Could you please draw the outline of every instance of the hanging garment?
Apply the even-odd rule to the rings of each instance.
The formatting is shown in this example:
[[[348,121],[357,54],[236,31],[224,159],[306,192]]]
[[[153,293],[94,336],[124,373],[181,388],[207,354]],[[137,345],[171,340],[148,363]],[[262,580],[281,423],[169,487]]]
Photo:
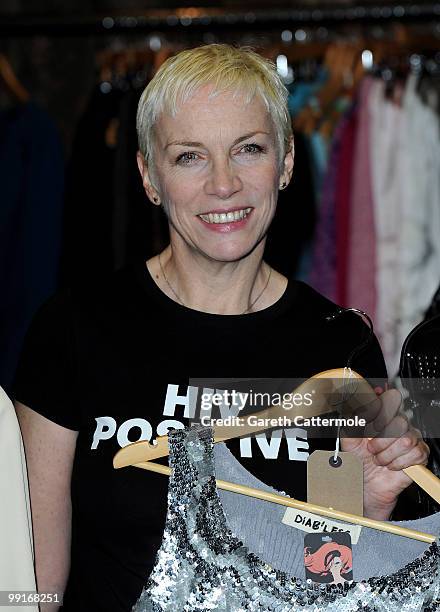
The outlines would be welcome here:
[[[311,160],[305,137],[300,133],[294,133],[295,157],[295,172],[291,181],[285,189],[279,192],[276,212],[268,232],[264,257],[267,262],[282,274],[288,277],[302,278],[307,267],[307,250],[312,237],[316,219],[316,208],[311,167]]]
[[[357,106],[354,106],[346,125],[341,141],[339,166],[336,184],[335,219],[336,225],[336,300],[342,307],[353,306],[347,300],[347,279],[349,255],[350,225],[351,218],[350,201],[350,197],[352,186],[353,163],[354,157],[355,141],[358,119],[358,113]]]
[[[36,591],[33,561],[33,541],[27,473],[22,439],[14,407],[5,392],[0,386],[0,537],[0,590],[3,594],[20,591]],[[37,606],[28,605],[24,606],[15,605],[2,607],[2,609],[18,612],[37,612]]]
[[[406,134],[403,111],[398,103],[386,97],[385,82],[377,80],[370,89],[369,99],[370,125],[370,151],[372,186],[374,209],[376,243],[376,287],[377,293],[375,327],[379,336],[390,376],[397,374],[401,344],[398,339],[397,329],[402,295],[402,267],[399,258],[399,250],[401,242],[402,220],[402,201],[404,197],[403,150]]]
[[[337,301],[337,257],[336,240],[337,232],[336,209],[338,178],[340,172],[342,143],[345,132],[348,128],[354,110],[354,106],[346,112],[335,131],[332,144],[327,171],[323,181],[322,192],[322,199],[318,207],[318,218],[315,231],[312,263],[308,281],[315,289],[333,301]]]
[[[162,207],[153,205],[146,196],[136,162],[136,154],[138,150],[138,141],[136,129],[136,112],[142,89],[133,89],[125,92],[120,102],[119,114],[118,118],[119,124],[114,162],[113,194],[112,237],[114,264],[115,271],[141,259],[146,260],[160,252],[168,245],[169,241],[168,219]]]
[[[163,210],[149,201],[144,191],[136,162],[138,146],[136,128],[136,112],[141,90],[132,88],[128,81],[123,80],[109,90],[96,86],[91,95],[78,127],[73,146],[72,155],[67,168],[66,193],[62,271],[62,284],[67,287],[88,280],[94,283],[97,276],[112,272],[141,259],[146,260],[161,251],[169,242],[168,222]]]
[[[298,522],[302,515],[294,510],[288,510],[283,506],[223,490],[218,490],[221,504],[226,515],[226,521],[234,534],[238,534],[244,545],[271,566],[299,579],[305,579],[303,549],[305,532],[297,528]],[[354,530],[358,530],[358,540],[353,545],[353,577],[355,581],[366,580],[372,577],[393,574],[425,552],[427,545],[422,542],[373,529],[354,526]],[[225,444],[217,443],[214,447],[214,455],[216,478],[263,490],[275,494],[280,493],[248,472],[237,458],[233,456]],[[424,517],[419,520],[396,520],[394,524],[414,530],[433,534],[440,533],[440,515],[437,508],[431,507],[424,513],[415,514],[415,518]],[[323,524],[322,517],[317,516],[318,522]],[[287,511],[286,524],[282,522]],[[428,497],[421,489],[416,489]]]
[[[92,93],[78,126],[73,144],[71,158],[67,166],[63,245],[63,253],[61,265],[61,281],[63,286],[70,286],[85,280],[95,280],[98,276],[114,271],[113,243],[112,245],[113,183],[115,172],[115,141],[109,135],[117,131],[116,129],[122,92],[115,89],[105,93],[97,86]]]
[[[289,93],[287,102],[290,115],[294,117],[300,113],[308,104],[313,103],[313,100],[324,85],[329,77],[328,71],[325,67],[320,67],[315,75],[314,79],[295,79],[293,83],[287,86]]]
[[[367,77],[361,83],[359,93],[359,106],[356,139],[353,157],[353,170],[351,190],[350,217],[348,236],[347,271],[347,283],[346,304],[360,309],[368,313],[371,319],[375,322],[376,296],[376,255],[375,248],[376,242],[371,173],[370,148],[370,121],[369,98],[370,92],[374,85],[373,77]]]
[[[32,102],[0,112],[0,176],[1,194],[0,217],[0,284],[2,296],[0,307],[0,383],[7,392],[10,388],[25,334],[32,317],[38,308],[57,288],[59,263],[62,235],[63,195],[64,170],[61,143],[54,124],[49,115]]]
[[[155,566],[132,612],[179,610],[183,612],[213,610],[228,612],[249,610],[285,612],[300,609],[305,612],[374,611],[394,612],[405,610],[433,612],[440,606],[440,554],[438,542],[434,542],[424,554],[390,575],[339,585],[320,585],[294,577],[273,567],[246,547],[232,532],[216,487],[212,430],[208,428],[195,427],[172,432],[169,436],[170,452],[170,464],[173,470],[169,483],[168,510],[163,541],[157,557]],[[252,523],[252,516],[247,515],[247,521]]]
[[[375,230],[377,241],[377,302],[375,326],[379,336],[390,375],[397,374],[401,346],[407,335],[422,318],[438,285],[440,262],[440,250],[438,238],[440,231],[440,135],[438,116],[433,110],[422,102],[416,91],[418,75],[410,74],[403,90],[400,104],[386,98],[384,83],[377,81],[371,89],[370,100],[371,129],[370,138],[372,179],[374,204]]]
[[[440,274],[440,133],[438,117],[433,110],[423,103],[416,91],[418,75],[412,74],[408,77],[403,97],[404,133],[405,137],[402,143],[403,163],[401,180],[403,187],[403,195],[401,203],[400,240],[398,259],[401,270],[400,274],[401,282],[399,308],[397,315],[397,344],[400,349],[407,335],[422,319],[438,286]]]

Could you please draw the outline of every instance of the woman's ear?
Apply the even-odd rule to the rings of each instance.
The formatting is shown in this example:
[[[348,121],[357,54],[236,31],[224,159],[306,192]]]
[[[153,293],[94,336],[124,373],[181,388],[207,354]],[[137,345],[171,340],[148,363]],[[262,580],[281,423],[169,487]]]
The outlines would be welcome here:
[[[137,163],[140,174],[142,179],[142,183],[147,196],[153,204],[157,205],[161,204],[160,198],[158,193],[152,184],[150,174],[147,163],[142,153],[139,150],[137,153]]]
[[[285,189],[290,182],[292,177],[294,164],[294,141],[292,136],[289,142],[288,148],[284,158],[282,170],[280,177],[280,189]]]

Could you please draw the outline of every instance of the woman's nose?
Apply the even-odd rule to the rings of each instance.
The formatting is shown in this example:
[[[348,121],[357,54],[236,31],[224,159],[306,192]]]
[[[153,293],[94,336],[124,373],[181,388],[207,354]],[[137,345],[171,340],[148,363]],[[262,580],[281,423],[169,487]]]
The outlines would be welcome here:
[[[208,195],[214,195],[222,199],[227,199],[231,197],[242,188],[242,182],[237,173],[228,161],[224,161],[213,163],[210,170],[210,174],[205,185],[205,190]]]

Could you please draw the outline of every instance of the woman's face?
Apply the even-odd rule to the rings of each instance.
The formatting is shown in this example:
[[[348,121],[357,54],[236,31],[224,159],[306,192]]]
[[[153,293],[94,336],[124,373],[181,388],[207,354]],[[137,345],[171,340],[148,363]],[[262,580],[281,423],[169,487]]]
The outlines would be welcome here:
[[[233,97],[233,93],[224,93],[209,99],[210,87],[203,87],[179,109],[175,117],[163,113],[155,127],[154,167],[152,173],[140,162],[140,168],[146,190],[151,199],[157,193],[169,218],[172,243],[181,239],[191,248],[216,261],[234,261],[247,255],[265,236],[275,212],[278,191],[281,182],[290,180],[293,164],[293,152],[288,153],[280,177],[274,127],[262,100],[257,96],[247,105],[240,96]]]

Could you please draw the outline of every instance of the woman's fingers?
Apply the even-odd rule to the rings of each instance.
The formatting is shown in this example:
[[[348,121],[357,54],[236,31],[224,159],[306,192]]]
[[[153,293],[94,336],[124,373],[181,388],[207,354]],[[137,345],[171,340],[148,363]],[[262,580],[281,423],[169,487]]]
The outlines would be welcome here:
[[[408,421],[403,417],[400,414],[390,426],[395,434],[400,429],[403,434],[399,437],[385,437],[375,438],[369,441],[368,446],[369,451],[373,454],[375,461],[378,465],[386,467],[393,470],[400,470],[413,465],[422,464],[426,464],[429,456],[429,449],[426,443],[421,439],[421,435],[419,431],[410,427]]]

